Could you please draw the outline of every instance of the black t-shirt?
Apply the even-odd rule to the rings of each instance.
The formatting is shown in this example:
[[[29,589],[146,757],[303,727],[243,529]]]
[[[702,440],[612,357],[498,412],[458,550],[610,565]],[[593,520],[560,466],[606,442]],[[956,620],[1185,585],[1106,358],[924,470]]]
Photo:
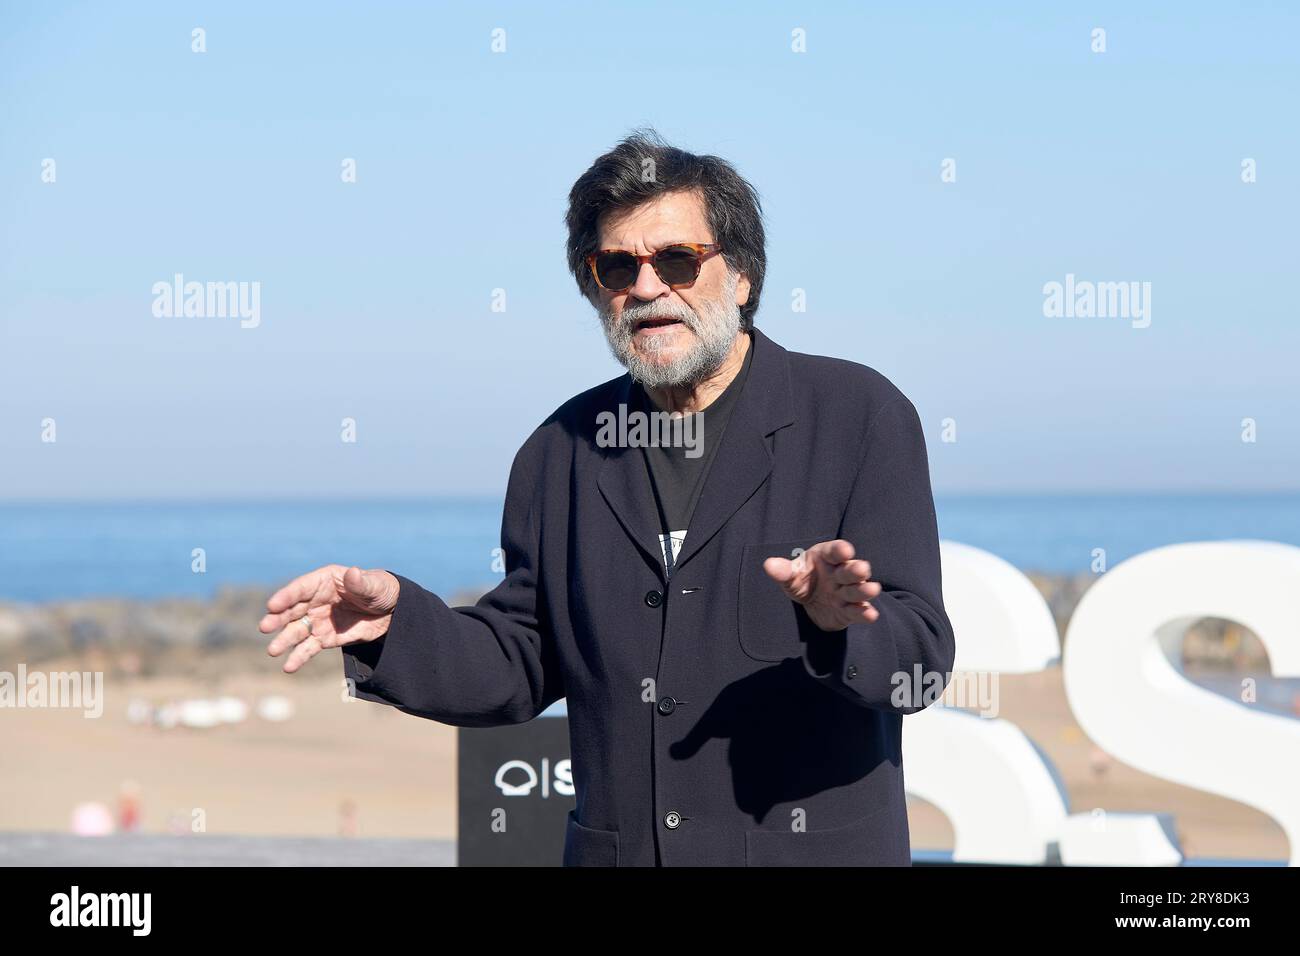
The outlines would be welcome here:
[[[647,443],[643,448],[659,512],[661,530],[659,547],[666,573],[670,577],[713,458],[749,370],[754,349],[752,335],[741,369],[733,380],[713,402],[700,412],[671,419],[666,436],[672,441],[653,447]],[[652,414],[661,411],[641,386],[637,384],[635,391],[638,410]]]

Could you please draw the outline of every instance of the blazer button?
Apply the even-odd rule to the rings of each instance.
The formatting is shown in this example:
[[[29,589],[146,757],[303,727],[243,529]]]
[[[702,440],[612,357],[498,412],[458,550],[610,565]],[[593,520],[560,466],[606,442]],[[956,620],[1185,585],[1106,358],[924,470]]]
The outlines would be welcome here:
[[[676,829],[680,824],[680,815],[675,811],[670,811],[665,814],[664,821],[665,826],[669,829]]]
[[[858,672],[856,665],[850,664],[847,669],[846,673],[847,679],[853,679],[857,676]]]
[[[669,715],[675,710],[676,702],[673,697],[669,696],[661,699],[658,703],[658,711],[663,715]]]
[[[662,604],[663,596],[661,593],[655,590],[647,592],[644,599],[646,604],[651,607],[658,607]]]

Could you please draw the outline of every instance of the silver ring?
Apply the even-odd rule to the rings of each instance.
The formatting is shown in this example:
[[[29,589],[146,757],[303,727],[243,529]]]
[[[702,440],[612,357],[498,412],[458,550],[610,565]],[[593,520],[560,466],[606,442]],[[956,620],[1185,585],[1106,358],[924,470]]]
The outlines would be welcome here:
[[[312,634],[312,622],[309,616],[305,616],[300,620],[306,625],[308,637]]]

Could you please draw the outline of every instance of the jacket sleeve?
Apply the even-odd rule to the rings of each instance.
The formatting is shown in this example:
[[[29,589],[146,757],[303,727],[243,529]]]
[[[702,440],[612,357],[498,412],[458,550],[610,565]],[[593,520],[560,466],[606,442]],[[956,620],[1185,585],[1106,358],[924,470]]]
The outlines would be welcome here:
[[[936,699],[950,679],[955,653],[955,637],[943,605],[938,535],[922,426],[913,404],[900,392],[880,408],[869,425],[857,471],[838,535],[852,543],[857,557],[868,560],[872,568],[871,579],[882,584],[882,593],[870,602],[880,613],[875,622],[854,624],[837,632],[819,632],[806,642],[803,657],[807,672],[856,704],[901,714],[918,712]],[[801,624],[816,629],[800,608]]]
[[[502,522],[501,539],[506,571],[505,578],[473,606],[449,607],[436,595],[399,574],[400,592],[387,634],[376,641],[343,645],[344,672],[349,693],[356,698],[392,705],[403,712],[457,726],[488,727],[529,721],[564,695],[562,674],[538,584],[539,540],[537,520],[540,485],[528,463],[527,443],[512,465]]]

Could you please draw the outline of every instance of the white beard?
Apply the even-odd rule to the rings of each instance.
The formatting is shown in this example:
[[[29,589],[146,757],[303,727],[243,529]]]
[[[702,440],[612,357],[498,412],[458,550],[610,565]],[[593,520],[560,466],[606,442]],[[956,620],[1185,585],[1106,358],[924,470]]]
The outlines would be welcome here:
[[[719,369],[729,353],[741,328],[740,308],[734,298],[739,276],[729,269],[721,297],[705,304],[698,313],[678,300],[656,300],[625,307],[616,324],[609,310],[600,311],[601,323],[612,353],[618,362],[627,369],[632,379],[646,388],[690,387],[709,377]],[[666,362],[654,359],[656,352],[669,349],[669,344],[659,344],[667,335],[649,337],[645,355],[637,352],[632,343],[637,323],[652,316],[678,318],[697,338],[695,346],[675,359]]]

